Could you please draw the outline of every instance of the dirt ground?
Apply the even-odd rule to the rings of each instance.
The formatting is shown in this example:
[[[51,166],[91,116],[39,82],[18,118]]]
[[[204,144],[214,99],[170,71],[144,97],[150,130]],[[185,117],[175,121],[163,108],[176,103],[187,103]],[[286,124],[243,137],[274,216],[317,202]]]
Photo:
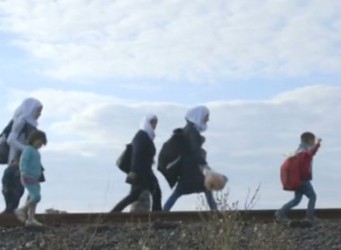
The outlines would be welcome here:
[[[115,225],[78,225],[46,226],[42,228],[27,228],[23,227],[7,228],[0,228],[0,249],[12,250],[17,249],[42,249],[46,250],[90,249],[99,250],[110,249],[131,250],[140,249],[144,250],[165,249],[199,249],[220,250],[250,249],[293,250],[297,249],[322,250],[341,249],[341,221],[323,221],[310,228],[291,228],[273,223],[264,224],[214,221],[190,224],[172,223],[135,224]]]

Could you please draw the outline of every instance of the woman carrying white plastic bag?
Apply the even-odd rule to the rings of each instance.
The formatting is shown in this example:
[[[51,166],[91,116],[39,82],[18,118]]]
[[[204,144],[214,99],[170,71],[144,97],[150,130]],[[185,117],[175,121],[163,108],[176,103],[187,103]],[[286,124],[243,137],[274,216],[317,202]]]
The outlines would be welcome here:
[[[185,116],[186,124],[184,128],[184,135],[188,143],[189,147],[187,154],[183,155],[182,162],[182,166],[176,187],[173,192],[164,205],[163,210],[166,211],[170,211],[173,206],[181,196],[197,193],[203,193],[205,194],[208,205],[212,211],[218,210],[217,205],[212,194],[212,192],[205,187],[205,177],[202,170],[207,164],[204,151],[202,149],[203,138],[201,133],[207,130],[207,123],[209,120],[209,109],[205,106],[198,106],[189,110]]]

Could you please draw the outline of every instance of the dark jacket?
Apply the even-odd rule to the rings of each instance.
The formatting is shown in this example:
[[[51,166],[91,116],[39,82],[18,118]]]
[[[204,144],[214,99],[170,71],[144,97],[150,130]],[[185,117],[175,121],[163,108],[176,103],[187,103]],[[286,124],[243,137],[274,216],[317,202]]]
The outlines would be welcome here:
[[[148,186],[148,183],[155,181],[155,177],[152,170],[153,161],[156,151],[155,147],[153,142],[145,131],[139,130],[134,137],[132,141],[132,155],[131,170],[136,173],[137,177],[137,184],[145,186]]]
[[[184,134],[188,144],[188,149],[187,153],[183,157],[183,166],[180,172],[180,174],[177,189],[183,194],[187,194],[201,192],[205,191],[204,182],[204,176],[200,167],[202,165],[206,165],[207,163],[201,149],[202,141],[200,134],[195,127],[193,123],[187,121],[187,125],[184,128]]]
[[[9,165],[5,170],[2,179],[2,184],[4,189],[5,187],[8,191],[8,194],[11,195],[20,196],[23,194],[24,190],[24,188],[21,183],[20,176],[20,170],[18,166]]]

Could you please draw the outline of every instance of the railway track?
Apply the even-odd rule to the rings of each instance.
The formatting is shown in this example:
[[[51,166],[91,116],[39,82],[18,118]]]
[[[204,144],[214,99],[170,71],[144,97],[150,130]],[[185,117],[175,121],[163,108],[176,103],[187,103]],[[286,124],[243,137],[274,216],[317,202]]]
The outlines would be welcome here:
[[[204,221],[213,218],[223,218],[227,216],[238,216],[239,219],[244,220],[253,220],[257,222],[263,222],[265,223],[273,221],[275,210],[240,210],[238,211],[215,212],[203,211],[160,212],[144,213],[117,213],[113,214],[99,213],[81,213],[59,214],[37,214],[37,219],[47,225],[57,226],[67,224],[106,224],[131,223],[154,222],[158,221],[167,222],[180,222],[187,223]],[[341,219],[341,209],[316,209],[316,216],[321,219],[329,219],[336,220]],[[16,219],[14,215],[8,215],[0,214],[0,227],[12,227],[21,225],[21,223]],[[306,210],[297,209],[290,212],[290,217],[295,218],[303,218]]]

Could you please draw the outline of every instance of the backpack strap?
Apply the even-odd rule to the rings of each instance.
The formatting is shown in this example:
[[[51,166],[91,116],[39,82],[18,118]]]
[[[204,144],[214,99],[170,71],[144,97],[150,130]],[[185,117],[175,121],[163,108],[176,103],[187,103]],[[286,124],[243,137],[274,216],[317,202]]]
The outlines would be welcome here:
[[[27,138],[31,131],[32,131],[37,128],[35,128],[29,124],[25,121],[25,123],[19,134],[19,135],[24,134],[25,134],[25,139],[27,139]],[[11,132],[13,125],[13,120],[12,118],[3,130],[0,135],[0,137],[1,137],[5,136],[6,140]]]
[[[4,134],[6,139],[9,135],[11,131],[13,124],[13,120],[10,120],[10,121],[3,130],[0,135],[2,137]]]

